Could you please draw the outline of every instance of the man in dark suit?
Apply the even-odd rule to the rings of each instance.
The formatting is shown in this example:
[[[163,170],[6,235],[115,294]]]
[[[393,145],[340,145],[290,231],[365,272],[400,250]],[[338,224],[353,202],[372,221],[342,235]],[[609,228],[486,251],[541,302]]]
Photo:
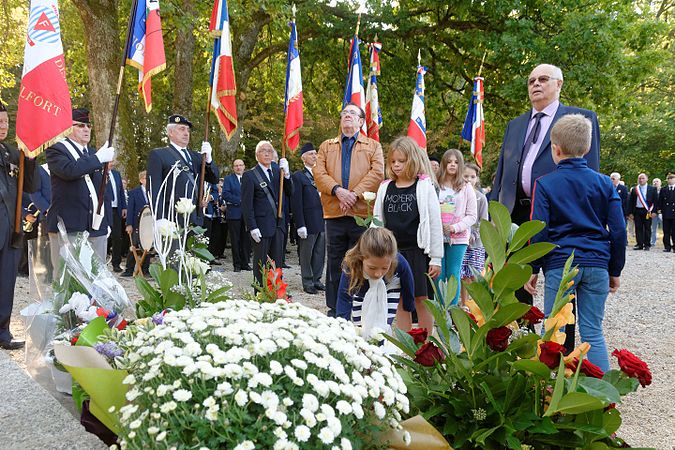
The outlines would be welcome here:
[[[662,215],[663,229],[664,235],[663,239],[664,247],[664,252],[675,251],[675,171],[671,171],[666,174],[667,181],[667,185],[662,188],[659,197],[659,211]]]
[[[146,186],[146,170],[139,172],[139,179],[140,185],[128,192],[127,217],[126,233],[131,236],[131,241],[136,248],[140,248],[138,233],[140,215],[144,207],[149,204]],[[128,252],[125,271],[121,275],[127,277],[132,276],[135,268],[135,259],[132,251]],[[142,266],[143,273],[148,273],[150,257],[146,256]]]
[[[181,198],[191,198],[195,206],[199,206],[198,198],[199,184],[203,182],[200,176],[202,157],[206,160],[205,175],[205,180],[211,183],[218,183],[218,169],[212,159],[212,150],[209,142],[202,142],[201,154],[187,148],[189,143],[192,124],[188,119],[180,115],[173,115],[169,117],[166,131],[169,141],[169,146],[152,150],[148,157],[147,167],[148,187],[157,217],[166,218],[172,221],[176,221],[175,213],[169,214],[174,210],[176,202]],[[197,225],[202,225],[203,221],[201,213],[198,208],[191,214],[190,222]],[[160,195],[160,187],[167,176],[166,188]],[[178,170],[172,175],[173,166]],[[171,203],[173,193],[173,205]]]
[[[634,220],[636,241],[638,243],[632,249],[650,251],[651,235],[651,224],[652,220],[656,215],[658,198],[656,188],[647,184],[648,179],[646,174],[642,173],[638,177],[638,185],[632,188],[630,194],[628,202],[629,218]]]
[[[626,186],[620,182],[621,180],[621,176],[618,172],[614,172],[609,176],[621,200],[622,208],[623,209],[624,217],[628,217],[628,194],[629,196],[628,190]]]
[[[240,159],[235,159],[232,165],[233,173],[225,177],[223,181],[222,198],[225,203],[226,207],[225,213],[230,239],[234,270],[236,272],[243,270],[251,270],[249,263],[249,255],[251,246],[250,242],[250,238],[246,230],[245,222],[242,218],[241,203],[241,189],[242,179],[245,169],[244,161]]]
[[[284,193],[292,196],[293,188],[288,162],[284,157],[280,160],[278,166],[272,164],[274,150],[272,144],[268,141],[260,141],[256,147],[256,158],[259,164],[242,175],[241,199],[242,216],[251,236],[253,249],[253,271],[256,282],[262,287],[262,270],[269,256],[275,263],[276,267],[281,268],[283,259],[282,258],[285,221],[284,217],[278,218],[279,192],[281,172],[283,171],[284,180]]]
[[[320,196],[315,183],[312,170],[316,164],[317,158],[317,152],[312,143],[307,143],[301,149],[301,157],[305,167],[294,173],[293,178],[294,194],[291,201],[292,212],[297,229],[299,261],[300,261],[303,290],[310,294],[316,294],[318,290],[324,291],[325,287],[320,280],[323,273],[325,260],[325,227]]]
[[[583,157],[588,161],[589,167],[597,171],[599,167],[600,136],[597,115],[592,111],[564,105],[558,102],[563,82],[562,70],[554,66],[542,63],[531,72],[527,83],[529,99],[532,107],[529,111],[509,122],[505,132],[494,183],[490,196],[491,200],[497,200],[508,208],[514,223],[519,224],[529,220],[531,205],[532,188],[536,179],[553,171],[556,167],[552,158],[550,140],[550,128],[561,117],[568,114],[582,114],[592,121],[592,139],[590,151]]]
[[[86,230],[89,234],[89,241],[94,251],[102,261],[106,261],[107,240],[108,228],[112,225],[111,190],[107,185],[104,197],[103,217],[98,216],[98,190],[103,178],[103,164],[114,160],[114,149],[106,143],[96,152],[88,147],[91,137],[91,127],[89,119],[89,111],[85,109],[74,109],[72,117],[73,121],[72,133],[66,138],[46,149],[46,157],[49,169],[52,189],[52,201],[48,217],[48,228],[53,269],[57,271],[61,263],[59,254],[60,244],[57,225],[59,219],[62,219],[69,237],[74,239],[77,234]]]
[[[7,137],[9,128],[9,117],[4,105],[0,101],[0,348],[8,350],[15,350],[24,347],[24,341],[14,340],[10,330],[10,320],[13,307],[14,291],[17,275],[20,252],[21,238],[13,242],[12,237],[13,233],[18,184],[19,151],[5,141]],[[23,177],[24,181],[23,192],[34,192],[37,181],[35,160],[26,157]]]
[[[51,182],[47,163],[37,166],[38,177],[37,182],[36,191],[30,194],[30,199],[37,210],[34,215],[36,219],[39,230],[39,234],[37,239],[36,254],[33,260],[34,265],[39,264],[43,266],[43,271],[46,283],[51,285],[52,279],[52,268],[49,245],[49,239],[47,225],[47,219],[51,203]]]
[[[127,203],[121,176],[120,172],[112,168],[114,163],[112,161],[109,166],[111,170],[109,176],[108,181],[112,195],[111,202],[112,211],[111,224],[111,232],[109,238],[112,257],[111,262],[113,267],[113,271],[117,273],[122,272],[120,265],[122,258],[122,221],[127,217]]]

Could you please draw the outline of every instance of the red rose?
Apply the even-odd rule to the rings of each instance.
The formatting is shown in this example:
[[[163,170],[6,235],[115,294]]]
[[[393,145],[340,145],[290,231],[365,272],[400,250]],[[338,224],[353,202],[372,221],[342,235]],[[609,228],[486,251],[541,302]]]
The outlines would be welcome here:
[[[487,345],[494,351],[499,352],[505,351],[509,344],[508,340],[512,333],[512,330],[504,326],[503,327],[495,328],[488,331],[486,338]]]
[[[619,350],[615,349],[612,353],[612,355],[617,357],[618,363],[623,372],[630,377],[637,378],[641,385],[644,387],[652,383],[652,376],[649,368],[646,363],[641,360],[632,353],[625,349]]]
[[[604,376],[604,372],[597,366],[592,363],[587,359],[583,359],[581,367],[580,372],[588,377],[592,377],[600,379]],[[578,362],[578,358],[574,358],[574,360],[566,363],[566,368],[567,368],[573,371],[577,371]]]
[[[423,344],[426,340],[428,336],[428,331],[424,328],[412,328],[414,329],[410,329],[407,333],[413,338],[415,344]]]
[[[443,361],[445,358],[445,356],[441,349],[431,342],[428,342],[424,344],[416,351],[414,361],[422,365],[429,367],[433,366],[436,361]]]
[[[556,369],[559,365],[561,354],[564,354],[565,350],[565,347],[555,342],[551,341],[547,341],[540,344],[540,348],[541,352],[538,359],[552,369]]]
[[[540,323],[544,317],[544,313],[540,309],[533,305],[528,312],[522,317],[522,320],[528,321],[529,324],[532,325]]]

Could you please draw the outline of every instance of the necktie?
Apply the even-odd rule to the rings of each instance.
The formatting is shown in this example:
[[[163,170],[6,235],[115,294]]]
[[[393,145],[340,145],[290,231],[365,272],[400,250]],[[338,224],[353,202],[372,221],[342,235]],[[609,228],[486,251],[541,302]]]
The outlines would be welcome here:
[[[547,114],[541,112],[534,114],[535,123],[533,127],[525,141],[525,147],[528,148],[532,144],[537,142],[541,128],[541,118]]]
[[[191,164],[191,159],[188,151],[186,150],[188,149],[182,149],[182,151],[184,155],[185,161],[189,164]]]
[[[269,180],[272,181],[272,173],[271,169],[267,169],[267,172]]]

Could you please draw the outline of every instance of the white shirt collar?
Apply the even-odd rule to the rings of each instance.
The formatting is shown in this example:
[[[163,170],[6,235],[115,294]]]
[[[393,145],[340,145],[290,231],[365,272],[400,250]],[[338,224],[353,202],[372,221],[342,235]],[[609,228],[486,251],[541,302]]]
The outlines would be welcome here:
[[[306,165],[305,164],[306,171],[307,169],[312,176],[313,176],[313,173],[312,168]]]

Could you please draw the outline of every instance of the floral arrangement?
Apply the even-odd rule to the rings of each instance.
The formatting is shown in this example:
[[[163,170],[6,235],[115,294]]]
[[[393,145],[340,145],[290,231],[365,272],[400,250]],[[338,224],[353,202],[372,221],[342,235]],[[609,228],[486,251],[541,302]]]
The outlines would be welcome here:
[[[420,413],[441,432],[454,448],[507,448],[518,450],[525,448],[618,448],[626,445],[616,434],[621,424],[621,415],[616,407],[622,397],[651,382],[651,375],[646,364],[627,350],[615,350],[620,369],[604,372],[584,358],[590,346],[585,342],[567,356],[563,345],[565,335],[558,330],[573,319],[570,290],[576,271],[572,266],[573,254],[567,261],[551,315],[544,323],[543,337],[529,330],[531,326],[542,321],[545,315],[536,308],[517,302],[513,293],[531,277],[531,267],[527,264],[551,251],[552,244],[542,243],[525,246],[529,239],[544,227],[543,221],[524,222],[510,238],[511,221],[507,209],[496,202],[490,202],[489,210],[492,221],[481,221],[481,237],[488,255],[484,274],[477,274],[476,281],[466,286],[473,300],[467,303],[467,309],[448,305],[443,299],[453,297],[457,285],[454,279],[442,286],[434,301],[427,301],[427,306],[435,317],[437,337],[427,335],[426,330],[413,329],[408,334],[396,329],[395,336],[388,338],[404,352],[404,356],[393,356],[406,383],[411,401],[411,414]]]
[[[288,302],[292,302],[292,296],[287,292],[288,284],[283,281],[283,272],[282,268],[277,268],[274,262],[271,258],[268,258],[267,263],[263,266],[261,263],[262,269],[262,273],[264,277],[264,283],[261,285],[254,281],[254,288],[257,293],[249,299],[261,302],[269,302],[273,303],[279,300],[285,300]]]
[[[130,331],[112,333],[106,350],[116,368],[126,370],[127,404],[116,411],[120,421],[120,444],[123,449],[153,446],[185,448],[192,447],[249,449],[338,448],[383,448],[386,444],[379,434],[400,427],[401,414],[408,412],[406,386],[388,359],[379,350],[356,335],[353,325],[341,319],[328,318],[316,310],[284,301],[266,303],[238,300],[206,305],[189,310],[167,312],[159,325],[149,322]]]

